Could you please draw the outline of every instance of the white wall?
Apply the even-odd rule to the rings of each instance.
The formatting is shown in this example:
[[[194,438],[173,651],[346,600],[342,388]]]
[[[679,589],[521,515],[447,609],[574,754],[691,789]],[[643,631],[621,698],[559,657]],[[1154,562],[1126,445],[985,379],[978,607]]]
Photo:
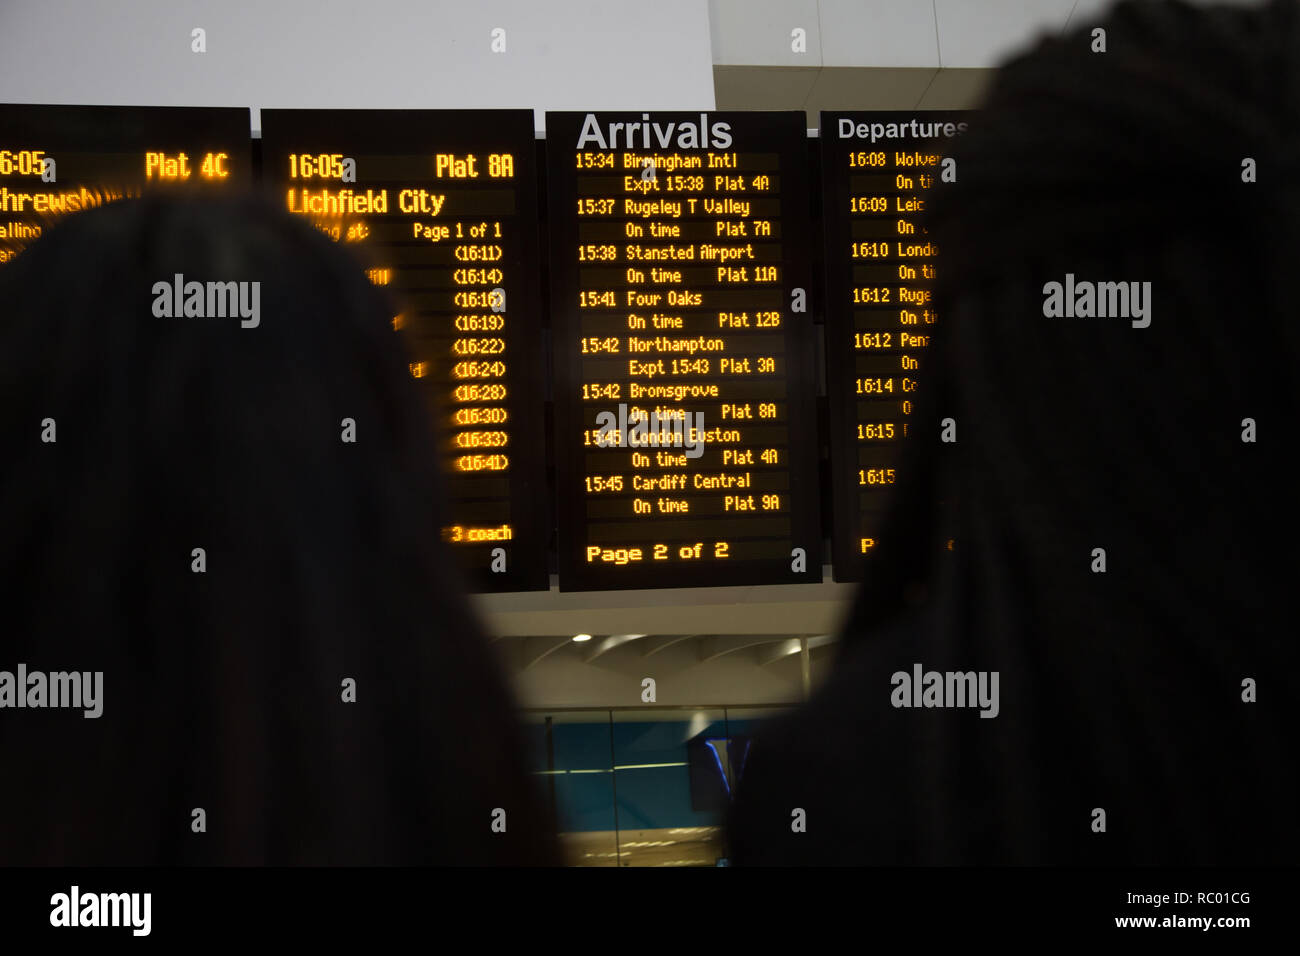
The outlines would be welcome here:
[[[0,0],[0,102],[123,105],[252,106],[257,129],[259,108],[534,108],[540,130],[545,109],[713,109],[714,99],[707,0],[430,0]],[[207,53],[192,53],[190,33],[195,26],[206,29]],[[506,29],[506,53],[491,52],[491,30]]]
[[[1077,28],[1104,17],[1113,0],[709,0],[714,62],[718,65],[756,65],[793,67],[938,68],[950,69],[991,68],[1035,41],[1040,34]],[[790,48],[792,29],[805,30],[807,51],[798,54]],[[1262,0],[1203,0],[1218,3],[1257,6]]]

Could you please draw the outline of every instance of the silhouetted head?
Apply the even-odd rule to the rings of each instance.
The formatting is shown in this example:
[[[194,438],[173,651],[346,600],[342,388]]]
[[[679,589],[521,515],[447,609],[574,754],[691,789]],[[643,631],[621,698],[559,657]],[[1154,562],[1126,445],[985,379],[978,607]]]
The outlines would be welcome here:
[[[468,609],[460,580],[439,538],[444,506],[433,427],[391,323],[393,310],[347,254],[310,226],[256,200],[154,199],[112,204],[62,222],[0,271],[0,426],[7,464],[0,476],[0,575],[8,583],[1,671],[102,672],[102,715],[88,720],[77,710],[0,709],[0,762],[19,771],[23,785],[0,788],[0,863],[474,863],[550,861],[551,846],[525,774],[510,701]],[[509,817],[506,833],[492,832],[492,813],[500,807]],[[207,832],[194,832],[195,809],[203,809]]]
[[[1239,862],[1288,859],[1296,850],[1294,727],[1286,714],[1297,680],[1291,597],[1297,522],[1291,454],[1299,411],[1293,371],[1300,362],[1293,303],[1300,218],[1300,6],[1280,1],[1256,10],[1148,2],[1119,4],[1101,23],[1079,23],[1002,66],[968,132],[951,147],[957,181],[935,185],[926,226],[939,248],[935,331],[923,406],[904,450],[904,487],[848,626],[852,637],[824,702],[846,683],[857,685],[855,717],[840,717],[862,743],[782,768],[795,807],[801,779],[842,795],[843,820],[808,839],[770,835],[797,859],[853,858],[862,862]],[[890,676],[918,662],[927,670],[1000,673],[1000,710],[993,720],[968,711],[895,709]],[[757,743],[745,785],[778,788],[772,773],[759,783],[762,748]],[[805,725],[773,740],[791,750],[812,736]],[[752,838],[737,860],[763,858],[765,839]],[[1104,834],[1091,826],[1097,807],[1110,817]],[[833,721],[835,709],[825,702],[811,712]],[[956,442],[941,441],[946,418]]]

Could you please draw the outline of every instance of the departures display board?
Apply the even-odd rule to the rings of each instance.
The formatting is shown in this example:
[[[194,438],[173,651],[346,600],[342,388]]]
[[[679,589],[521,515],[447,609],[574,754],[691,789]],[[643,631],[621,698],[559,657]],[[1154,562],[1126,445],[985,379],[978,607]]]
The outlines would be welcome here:
[[[825,235],[827,384],[833,493],[832,554],[834,577],[842,581],[860,580],[875,549],[891,489],[909,478],[898,467],[899,443],[909,439],[910,423],[927,366],[926,355],[938,317],[932,301],[932,286],[941,264],[939,250],[918,221],[942,181],[944,153],[966,129],[971,115],[967,112],[822,112],[820,122],[823,222]]]
[[[820,511],[811,322],[812,298],[809,160],[804,112],[549,112],[546,116],[551,307],[555,392],[559,580],[562,590],[821,582]]]
[[[164,187],[198,187],[208,189],[245,191],[251,188],[252,174],[248,109],[37,105],[0,104],[0,266],[12,259],[61,216]]]
[[[300,214],[358,255],[372,282],[389,290],[394,304],[393,326],[403,332],[411,352],[411,375],[425,384],[445,442],[441,452],[451,500],[449,523],[442,534],[462,560],[472,590],[511,591],[547,588],[547,522],[543,401],[545,387],[540,305],[540,249],[534,121],[532,110],[431,111],[409,110],[263,110],[262,115],[262,175],[273,197],[290,212]]]

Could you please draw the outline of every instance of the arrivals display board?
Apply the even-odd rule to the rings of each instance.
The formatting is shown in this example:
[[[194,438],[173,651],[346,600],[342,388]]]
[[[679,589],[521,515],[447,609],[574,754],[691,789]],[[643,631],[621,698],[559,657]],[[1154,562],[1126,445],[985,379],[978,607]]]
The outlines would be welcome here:
[[[563,590],[795,583],[822,580],[811,313],[813,309],[809,161],[804,112],[551,112],[546,115],[550,282],[555,401],[559,579]]]

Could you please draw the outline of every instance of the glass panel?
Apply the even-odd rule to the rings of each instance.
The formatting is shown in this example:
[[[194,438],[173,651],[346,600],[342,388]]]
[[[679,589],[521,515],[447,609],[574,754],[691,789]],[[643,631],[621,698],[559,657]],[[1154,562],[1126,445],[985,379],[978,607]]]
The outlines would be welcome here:
[[[752,735],[764,721],[788,713],[793,706],[718,708],[683,707],[534,711],[524,713],[529,755],[542,795],[552,813],[569,866],[726,866],[725,811],[742,777]]]
[[[525,715],[534,770],[540,779],[542,791],[552,810],[567,864],[577,866],[616,866],[618,858],[609,715],[607,710],[532,712]]]
[[[724,710],[693,708],[615,710],[613,714],[614,778],[617,805],[619,864],[625,866],[715,866],[724,856],[722,828],[730,786]]]

